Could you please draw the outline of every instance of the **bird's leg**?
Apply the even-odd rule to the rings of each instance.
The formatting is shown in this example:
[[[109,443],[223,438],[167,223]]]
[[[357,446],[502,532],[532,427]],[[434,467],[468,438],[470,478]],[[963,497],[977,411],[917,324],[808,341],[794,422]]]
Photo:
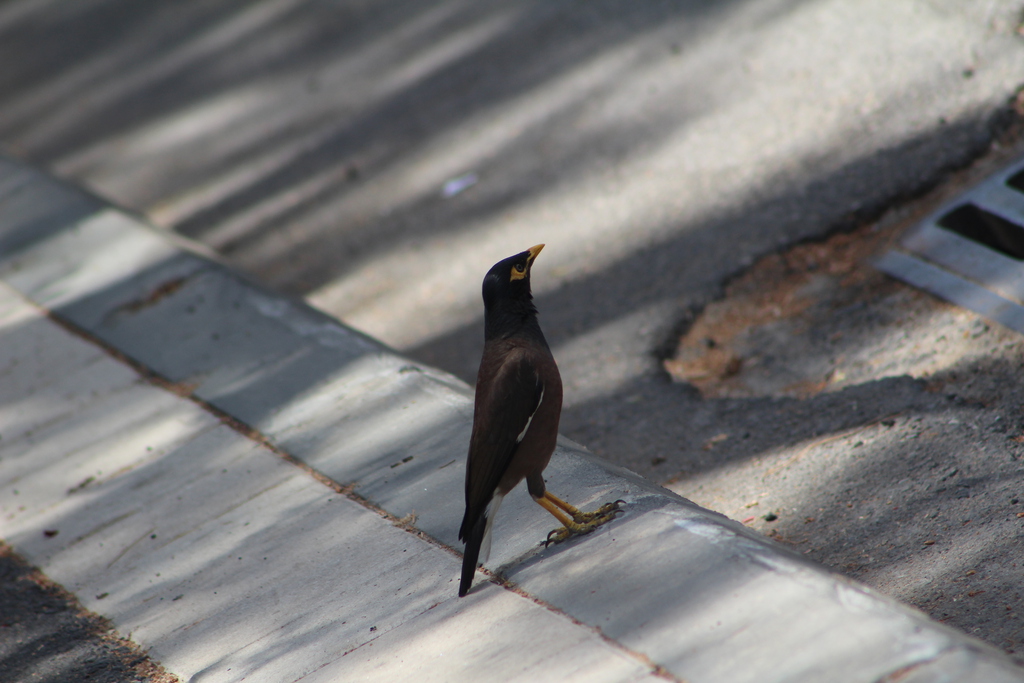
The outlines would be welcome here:
[[[575,534],[585,534],[612,520],[621,509],[620,505],[625,503],[620,500],[606,504],[594,512],[583,512],[550,493],[546,491],[543,496],[533,499],[559,520],[564,526],[549,533],[546,543],[563,541]]]

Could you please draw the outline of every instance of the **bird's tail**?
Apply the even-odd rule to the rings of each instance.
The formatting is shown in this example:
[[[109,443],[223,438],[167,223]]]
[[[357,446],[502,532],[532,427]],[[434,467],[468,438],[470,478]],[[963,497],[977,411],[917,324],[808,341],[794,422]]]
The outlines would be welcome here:
[[[480,554],[481,546],[485,536],[488,524],[487,515],[480,515],[470,529],[466,530],[467,526],[464,522],[462,535],[466,543],[464,554],[459,592],[460,597],[465,596],[471,587]]]

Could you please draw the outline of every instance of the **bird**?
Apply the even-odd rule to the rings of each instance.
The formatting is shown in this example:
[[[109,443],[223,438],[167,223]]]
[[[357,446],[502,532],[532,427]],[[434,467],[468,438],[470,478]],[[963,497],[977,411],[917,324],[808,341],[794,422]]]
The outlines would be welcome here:
[[[465,542],[459,597],[468,594],[479,561],[488,560],[493,522],[504,497],[525,478],[530,496],[563,524],[548,535],[547,541],[559,542],[575,534],[587,533],[614,518],[623,501],[610,502],[593,512],[583,512],[547,491],[542,474],[556,447],[563,394],[560,373],[539,324],[531,290],[531,267],[545,245],[541,244],[497,262],[487,273],[482,284],[485,344],[476,382],[473,424],[470,439],[465,482],[466,509],[458,537]]]

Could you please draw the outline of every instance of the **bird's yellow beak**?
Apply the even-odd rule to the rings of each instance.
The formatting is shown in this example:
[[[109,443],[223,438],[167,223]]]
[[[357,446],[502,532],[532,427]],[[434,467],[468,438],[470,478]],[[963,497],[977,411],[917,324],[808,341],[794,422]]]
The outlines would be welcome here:
[[[527,250],[528,255],[525,267],[521,262],[516,263],[511,272],[510,279],[512,281],[521,280],[526,278],[528,274],[533,262],[545,245],[539,244]]]

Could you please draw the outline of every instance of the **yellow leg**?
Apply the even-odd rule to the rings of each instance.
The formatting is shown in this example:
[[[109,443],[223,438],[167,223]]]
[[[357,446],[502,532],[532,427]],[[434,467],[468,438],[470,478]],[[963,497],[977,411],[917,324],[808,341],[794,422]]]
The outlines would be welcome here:
[[[614,519],[617,513],[621,511],[620,506],[624,501],[617,501],[606,504],[594,512],[584,513],[549,492],[545,492],[544,496],[533,499],[558,519],[563,526],[549,533],[547,543],[553,542],[557,543],[567,539],[574,534],[585,534]]]
[[[572,516],[574,522],[578,524],[585,524],[598,519],[606,521],[605,517],[610,513],[621,511],[620,505],[625,503],[622,501],[617,501],[603,505],[602,507],[595,511],[587,513],[580,510],[549,492],[545,492],[546,499]]]
[[[558,519],[564,527],[574,530],[574,528],[579,526],[574,520],[565,513],[571,510],[566,510],[567,504],[549,493],[545,493],[543,497],[533,499],[540,505]],[[569,506],[573,512],[580,512]]]
[[[550,492],[545,492],[544,499],[552,503],[557,507],[575,517],[581,512],[578,509],[564,501]]]

